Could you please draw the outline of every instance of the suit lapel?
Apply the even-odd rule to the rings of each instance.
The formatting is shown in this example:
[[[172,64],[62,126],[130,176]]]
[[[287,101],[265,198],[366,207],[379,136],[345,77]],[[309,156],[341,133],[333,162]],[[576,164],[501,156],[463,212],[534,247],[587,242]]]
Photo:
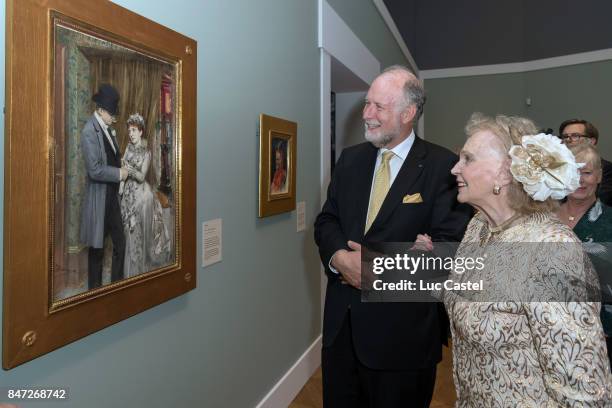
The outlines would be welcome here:
[[[101,148],[104,149],[104,142],[103,137],[105,137],[104,135],[104,131],[102,130],[100,125],[97,119],[92,114],[91,120],[97,135],[99,143]]]
[[[95,130],[97,134],[101,149],[104,151],[104,156],[106,156],[105,149],[105,143],[109,142],[106,133],[102,128],[95,116],[92,116],[93,125]],[[118,143],[116,138],[109,130],[110,140],[115,150],[115,154],[120,156]]]
[[[110,132],[108,133],[111,135],[111,139],[114,145],[115,150],[115,154],[118,156],[120,156],[118,143],[115,135]]]
[[[100,147],[100,151],[105,164],[106,163],[108,162],[108,158],[106,154],[105,143],[106,135],[105,133],[95,116],[92,116],[91,118],[98,140]]]
[[[358,174],[355,174],[358,180],[363,180],[363,182],[357,184],[357,190],[354,196],[356,199],[355,205],[357,206],[359,217],[358,231],[364,232],[367,215],[369,205],[370,195],[376,162],[378,149],[371,144],[368,144],[368,148],[362,159],[366,165],[361,166],[357,166],[358,170]]]
[[[391,215],[396,207],[401,203],[403,197],[416,182],[422,173],[426,154],[425,144],[421,141],[419,137],[415,135],[415,139],[410,151],[396,177],[369,231],[375,228],[377,224],[383,221]]]

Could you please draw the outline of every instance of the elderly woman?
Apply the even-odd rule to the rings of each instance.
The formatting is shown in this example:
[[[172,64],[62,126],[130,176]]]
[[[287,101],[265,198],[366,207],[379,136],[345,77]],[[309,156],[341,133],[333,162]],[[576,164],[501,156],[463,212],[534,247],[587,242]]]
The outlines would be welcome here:
[[[609,406],[612,396],[612,381],[601,323],[598,317],[600,304],[590,298],[589,283],[597,279],[573,232],[554,215],[558,200],[578,186],[578,168],[571,153],[554,136],[538,134],[532,121],[516,117],[499,116],[492,118],[474,113],[466,127],[467,141],[460,153],[460,160],[452,170],[458,181],[458,201],[470,204],[479,211],[471,221],[455,257],[484,259],[484,268],[452,273],[450,278],[460,282],[482,280],[485,288],[476,293],[465,291],[445,291],[442,296],[449,316],[453,343],[454,375],[458,407],[554,407],[561,406],[600,407]]]
[[[587,143],[583,143],[570,148],[575,157],[577,162],[585,164],[580,170],[580,186],[576,191],[569,195],[558,211],[559,219],[574,230],[579,239],[583,241],[583,247],[590,257],[601,278],[603,299],[606,304],[602,305],[601,318],[605,333],[610,362],[612,366],[612,290],[611,286],[612,266],[612,256],[610,244],[612,240],[612,208],[602,203],[597,196],[598,186],[602,178],[601,158],[595,146]]]

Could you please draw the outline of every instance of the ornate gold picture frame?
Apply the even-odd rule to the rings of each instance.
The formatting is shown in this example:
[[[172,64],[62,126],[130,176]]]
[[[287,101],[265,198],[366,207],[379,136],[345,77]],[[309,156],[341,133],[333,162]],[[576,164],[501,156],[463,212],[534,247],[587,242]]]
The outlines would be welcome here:
[[[296,197],[297,123],[266,115],[260,114],[260,139],[259,180],[259,218],[294,210],[296,206]]]
[[[7,14],[4,233],[3,369],[11,368],[184,293],[196,287],[196,78],[197,42],[108,1],[70,0],[7,0]]]

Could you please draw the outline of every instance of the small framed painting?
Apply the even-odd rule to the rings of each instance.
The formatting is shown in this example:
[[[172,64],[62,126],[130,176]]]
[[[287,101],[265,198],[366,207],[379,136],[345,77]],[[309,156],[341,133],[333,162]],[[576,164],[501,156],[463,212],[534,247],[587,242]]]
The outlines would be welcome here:
[[[263,114],[260,114],[260,121],[259,197],[259,218],[294,210],[296,206],[296,195],[297,123]]]

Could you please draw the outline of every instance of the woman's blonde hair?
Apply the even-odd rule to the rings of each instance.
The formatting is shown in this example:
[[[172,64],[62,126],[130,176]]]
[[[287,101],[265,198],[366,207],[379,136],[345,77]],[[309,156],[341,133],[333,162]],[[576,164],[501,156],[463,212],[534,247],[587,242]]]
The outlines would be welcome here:
[[[494,117],[487,116],[481,113],[477,112],[472,114],[465,127],[465,132],[468,138],[481,131],[488,131],[495,135],[500,142],[504,149],[503,154],[510,162],[509,150],[513,145],[521,143],[521,138],[526,135],[536,135],[538,131],[533,121],[526,118],[515,116],[498,115]],[[508,197],[510,207],[519,213],[524,214],[530,214],[538,212],[546,212],[555,211],[559,205],[558,201],[550,198],[544,201],[537,201],[532,199],[525,191],[522,184],[514,179],[510,173],[511,183],[503,188],[508,188]],[[502,171],[510,172],[509,166]]]
[[[602,167],[601,162],[601,157],[596,146],[592,144],[588,140],[578,144],[570,147],[570,151],[573,153],[577,163],[591,163],[595,171],[601,171]]]

